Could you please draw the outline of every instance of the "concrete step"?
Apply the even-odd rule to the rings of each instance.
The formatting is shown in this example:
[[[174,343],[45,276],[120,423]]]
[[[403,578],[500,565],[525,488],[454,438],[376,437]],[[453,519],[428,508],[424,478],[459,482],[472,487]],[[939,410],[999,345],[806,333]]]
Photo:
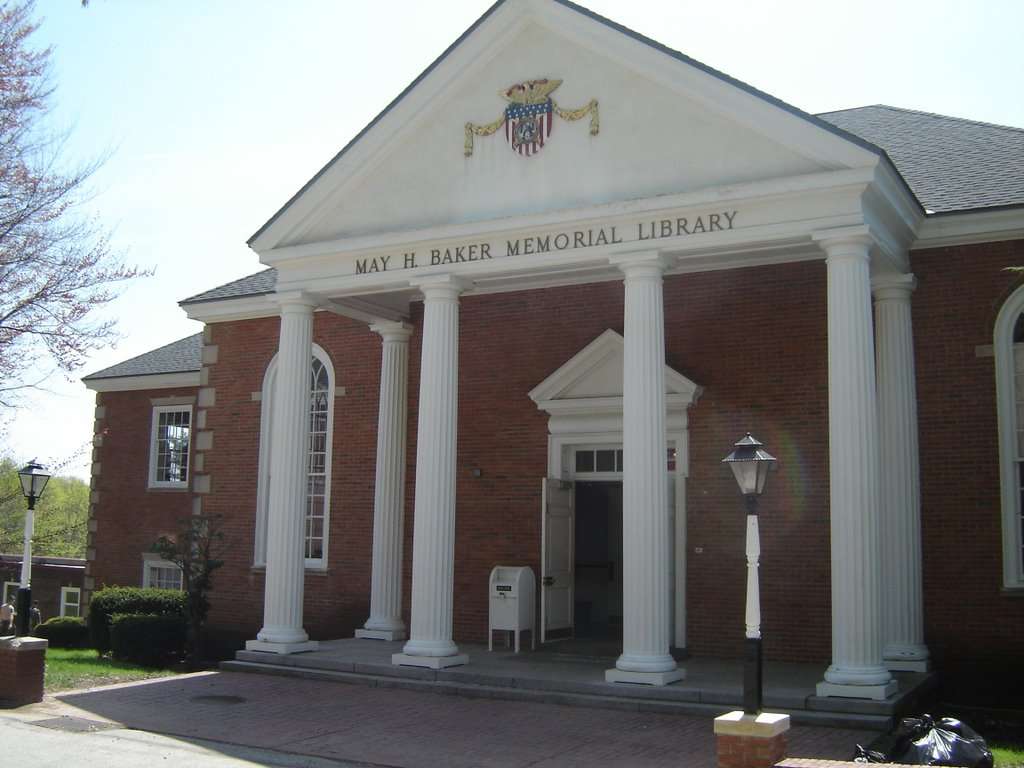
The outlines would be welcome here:
[[[600,695],[546,687],[542,689],[516,686],[499,686],[455,680],[420,679],[410,676],[390,675],[308,668],[291,664],[237,660],[221,662],[220,668],[227,671],[269,674],[374,687],[413,690],[472,698],[487,698],[628,711],[715,717],[730,709],[729,705],[625,696],[616,691],[615,695]],[[850,712],[829,712],[800,709],[773,709],[790,715],[794,724],[867,729],[881,731],[888,730],[893,722],[891,716]]]

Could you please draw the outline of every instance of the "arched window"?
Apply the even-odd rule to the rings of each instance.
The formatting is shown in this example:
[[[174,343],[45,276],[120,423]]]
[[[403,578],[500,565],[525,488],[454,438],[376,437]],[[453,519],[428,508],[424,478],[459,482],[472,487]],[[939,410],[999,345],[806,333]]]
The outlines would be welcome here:
[[[314,345],[310,368],[309,434],[307,472],[307,488],[304,549],[306,568],[326,568],[328,547],[333,413],[334,407],[334,372],[329,358],[321,347]],[[269,493],[272,480],[270,475],[272,443],[273,397],[276,378],[277,360],[276,355],[266,370],[261,395],[261,415],[254,564],[258,566],[265,566]]]
[[[996,321],[994,335],[1000,456],[1001,496],[1003,542],[1003,583],[1006,588],[1024,588],[1024,543],[1022,533],[1024,526],[1024,287],[1020,287],[1004,303]]]

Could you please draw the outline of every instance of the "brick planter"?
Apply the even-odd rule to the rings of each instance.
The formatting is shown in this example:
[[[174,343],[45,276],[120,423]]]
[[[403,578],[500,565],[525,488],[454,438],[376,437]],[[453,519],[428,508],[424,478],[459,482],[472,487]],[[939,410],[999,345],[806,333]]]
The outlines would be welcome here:
[[[15,707],[43,700],[45,657],[48,640],[30,637],[21,638],[5,637],[0,639],[0,705],[4,707]]]
[[[787,745],[786,733],[791,725],[789,715],[766,713],[751,716],[739,710],[715,718],[714,731],[716,735],[717,761],[718,768],[770,768],[785,757]]]

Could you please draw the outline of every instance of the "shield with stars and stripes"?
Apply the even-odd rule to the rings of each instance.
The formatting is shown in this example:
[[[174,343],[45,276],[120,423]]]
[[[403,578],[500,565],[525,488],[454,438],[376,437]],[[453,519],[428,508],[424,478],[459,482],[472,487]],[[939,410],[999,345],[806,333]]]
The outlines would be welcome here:
[[[507,140],[512,149],[521,155],[530,156],[537,154],[544,146],[551,133],[553,125],[553,107],[551,98],[539,103],[527,104],[514,103],[507,107],[505,113],[505,132]]]

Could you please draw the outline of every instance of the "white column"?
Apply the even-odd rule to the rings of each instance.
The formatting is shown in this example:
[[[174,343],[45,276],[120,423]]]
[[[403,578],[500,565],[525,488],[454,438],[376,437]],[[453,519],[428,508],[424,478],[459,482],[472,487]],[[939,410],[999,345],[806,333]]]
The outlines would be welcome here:
[[[889,670],[929,671],[928,648],[924,645],[918,432],[911,310],[911,295],[917,284],[912,275],[893,275],[876,278],[872,283],[875,299],[875,320],[878,404],[880,432],[880,482],[883,606],[883,660]]]
[[[468,663],[468,657],[460,654],[452,639],[455,518],[456,445],[457,439],[459,295],[464,287],[451,276],[436,276],[417,283],[424,297],[424,311],[418,413],[410,637],[402,652],[392,656],[392,664],[429,667],[436,669]]]
[[[382,348],[377,443],[370,609],[370,616],[363,629],[356,630],[355,637],[388,640],[402,640],[407,637],[406,628],[401,616],[402,594],[403,531],[406,463],[408,364],[408,343],[412,329],[401,323],[380,323],[370,327],[382,337]]]
[[[246,649],[286,654],[316,649],[317,643],[309,640],[303,626],[305,516],[307,489],[311,361],[313,313],[316,303],[312,297],[299,293],[279,295],[280,311],[280,333],[270,441],[274,447],[271,458],[264,610],[264,624],[255,641],[248,641]]]
[[[860,228],[845,232],[831,232],[818,237],[826,253],[828,289],[829,448],[832,620],[832,664],[817,687],[817,695],[884,699],[897,689],[882,661],[879,504],[878,424],[869,265],[871,240]]]
[[[684,678],[669,650],[670,626],[670,536],[665,475],[667,463],[663,285],[662,277],[666,264],[657,253],[643,253],[614,259],[625,276],[623,405],[623,651],[614,668],[606,671],[606,681],[664,685]]]

